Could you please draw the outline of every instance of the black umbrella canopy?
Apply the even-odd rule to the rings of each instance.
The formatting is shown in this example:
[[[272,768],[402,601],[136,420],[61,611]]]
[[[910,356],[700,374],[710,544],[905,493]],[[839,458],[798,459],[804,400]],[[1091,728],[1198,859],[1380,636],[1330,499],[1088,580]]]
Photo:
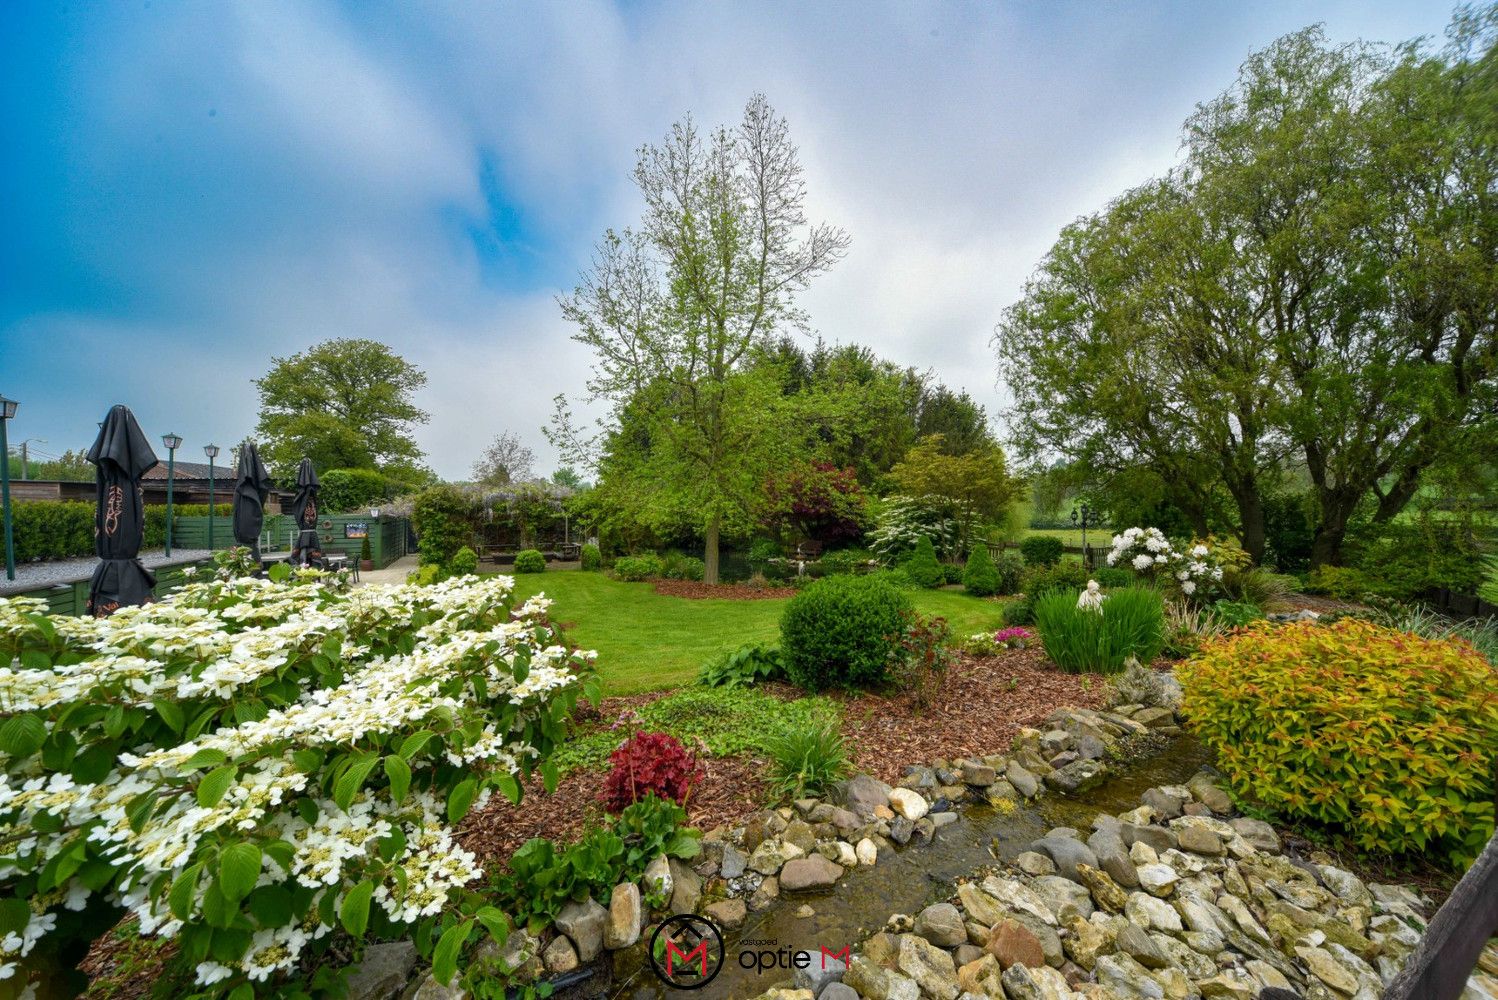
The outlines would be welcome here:
[[[293,515],[298,528],[298,535],[292,551],[292,561],[299,564],[320,563],[322,555],[321,543],[316,531],[319,511],[317,501],[319,487],[317,475],[309,458],[303,458],[298,466],[296,480],[296,492],[293,505]]]
[[[96,466],[96,553],[101,560],[93,574],[87,608],[97,617],[105,617],[121,606],[141,605],[154,599],[155,576],[140,564],[138,557],[144,534],[144,503],[139,479],[159,462],[150,444],[130,410],[119,403],[111,408],[85,458]]]
[[[260,459],[255,443],[247,442],[240,448],[234,490],[233,513],[233,533],[237,543],[251,547],[255,558],[259,558],[259,540],[264,521],[264,503],[272,487],[272,481]]]

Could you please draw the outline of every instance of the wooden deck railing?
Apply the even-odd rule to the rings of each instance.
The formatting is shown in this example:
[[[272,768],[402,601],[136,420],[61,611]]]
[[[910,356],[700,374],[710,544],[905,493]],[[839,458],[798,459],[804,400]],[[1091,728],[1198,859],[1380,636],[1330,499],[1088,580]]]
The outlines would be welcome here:
[[[1496,833],[1427,926],[1425,934],[1399,974],[1384,993],[1384,1000],[1456,1000],[1462,993],[1484,947],[1498,930],[1498,835]]]

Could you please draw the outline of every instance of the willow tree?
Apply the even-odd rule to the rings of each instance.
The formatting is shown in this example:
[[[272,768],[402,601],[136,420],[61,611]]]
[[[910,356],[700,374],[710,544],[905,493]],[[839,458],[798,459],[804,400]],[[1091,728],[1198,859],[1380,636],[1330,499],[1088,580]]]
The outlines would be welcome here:
[[[802,169],[786,123],[760,94],[748,101],[740,124],[703,133],[689,116],[675,125],[662,143],[640,148],[633,177],[646,205],[639,227],[606,232],[574,293],[559,300],[564,317],[579,328],[574,338],[596,352],[588,392],[612,403],[616,428],[628,412],[635,440],[643,436],[649,446],[625,450],[600,465],[600,472],[631,480],[641,492],[642,502],[664,521],[689,511],[705,540],[705,580],[718,580],[719,542],[725,526],[747,516],[782,441],[763,421],[770,398],[748,369],[776,332],[807,329],[807,316],[796,306],[796,295],[843,256],[849,241],[842,229],[807,221]]]

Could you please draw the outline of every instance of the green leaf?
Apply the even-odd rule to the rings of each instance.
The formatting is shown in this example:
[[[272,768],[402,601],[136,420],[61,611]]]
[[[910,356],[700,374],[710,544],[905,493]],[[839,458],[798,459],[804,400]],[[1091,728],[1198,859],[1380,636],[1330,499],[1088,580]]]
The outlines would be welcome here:
[[[448,929],[441,937],[433,952],[432,967],[432,975],[441,984],[445,986],[450,985],[457,970],[457,959],[473,927],[473,920],[467,920]]]
[[[203,863],[196,863],[183,870],[173,882],[168,894],[168,902],[170,911],[177,919],[185,921],[190,917],[191,905],[198,880],[203,869]]]
[[[495,781],[496,786],[505,797],[513,804],[518,805],[521,799],[522,791],[519,783],[511,774],[502,774]]]
[[[292,567],[288,564],[283,562],[272,565],[267,571],[267,577],[272,581],[278,583],[283,583],[290,579],[292,575]]]
[[[313,773],[321,766],[324,758],[320,751],[309,748],[304,748],[293,751],[292,758],[298,769],[304,773]]]
[[[14,758],[23,758],[31,756],[42,746],[47,734],[46,728],[40,717],[31,713],[24,713],[8,719],[0,729],[0,751]]]
[[[247,981],[238,985],[228,996],[228,1000],[254,1000],[254,988],[252,984]]]
[[[346,812],[358,791],[379,760],[378,755],[368,754],[351,765],[336,784],[333,799]]]
[[[466,815],[475,797],[477,789],[476,781],[470,778],[463,781],[453,788],[447,800],[447,815],[449,823],[457,823],[462,817]]]
[[[167,700],[159,700],[154,703],[154,707],[158,715],[167,726],[175,733],[181,735],[186,724],[185,714],[180,705],[175,702]]]
[[[237,775],[237,766],[230,764],[218,768],[205,775],[197,787],[196,798],[199,805],[204,808],[211,808],[220,801],[234,782]]]
[[[400,756],[408,762],[418,753],[435,734],[428,730],[419,730],[404,740],[398,752]]]
[[[559,775],[557,766],[552,760],[546,760],[540,766],[540,772],[542,776],[545,790],[548,794],[554,793],[559,783]]]
[[[227,899],[235,904],[253,890],[261,872],[262,856],[259,848],[250,843],[237,843],[224,850],[220,857],[219,868],[219,883]]]
[[[182,766],[182,770],[194,770],[206,767],[216,767],[227,762],[227,756],[223,751],[212,748],[202,748],[192,755]]]
[[[283,885],[266,885],[258,888],[251,892],[245,901],[246,908],[261,927],[270,928],[285,926],[293,920],[292,895]]]
[[[0,935],[14,933],[19,934],[30,923],[31,911],[29,904],[23,899],[11,898],[0,899]]]
[[[344,928],[356,939],[362,938],[367,928],[372,895],[375,888],[374,881],[365,879],[347,893],[339,909],[339,919]]]
[[[411,782],[412,776],[411,768],[404,758],[393,755],[384,757],[383,763],[385,771],[389,781],[391,799],[393,803],[400,803],[405,799]]]
[[[494,906],[483,906],[475,914],[476,919],[486,928],[496,945],[503,947],[511,930],[511,923],[509,919],[504,913]]]

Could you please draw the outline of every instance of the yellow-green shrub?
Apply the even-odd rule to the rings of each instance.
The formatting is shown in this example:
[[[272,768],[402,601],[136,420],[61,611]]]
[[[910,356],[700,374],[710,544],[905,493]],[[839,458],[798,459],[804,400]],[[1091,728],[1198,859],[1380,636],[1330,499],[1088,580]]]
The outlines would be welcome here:
[[[1276,626],[1263,622],[1207,645],[1200,655],[1177,670],[1184,687],[1183,713],[1217,757],[1235,793],[1282,814],[1341,826],[1365,849],[1392,852],[1439,852],[1460,865],[1475,857],[1494,830],[1492,760],[1498,749],[1498,671],[1464,640],[1428,639],[1352,618],[1325,625],[1307,622]]]

